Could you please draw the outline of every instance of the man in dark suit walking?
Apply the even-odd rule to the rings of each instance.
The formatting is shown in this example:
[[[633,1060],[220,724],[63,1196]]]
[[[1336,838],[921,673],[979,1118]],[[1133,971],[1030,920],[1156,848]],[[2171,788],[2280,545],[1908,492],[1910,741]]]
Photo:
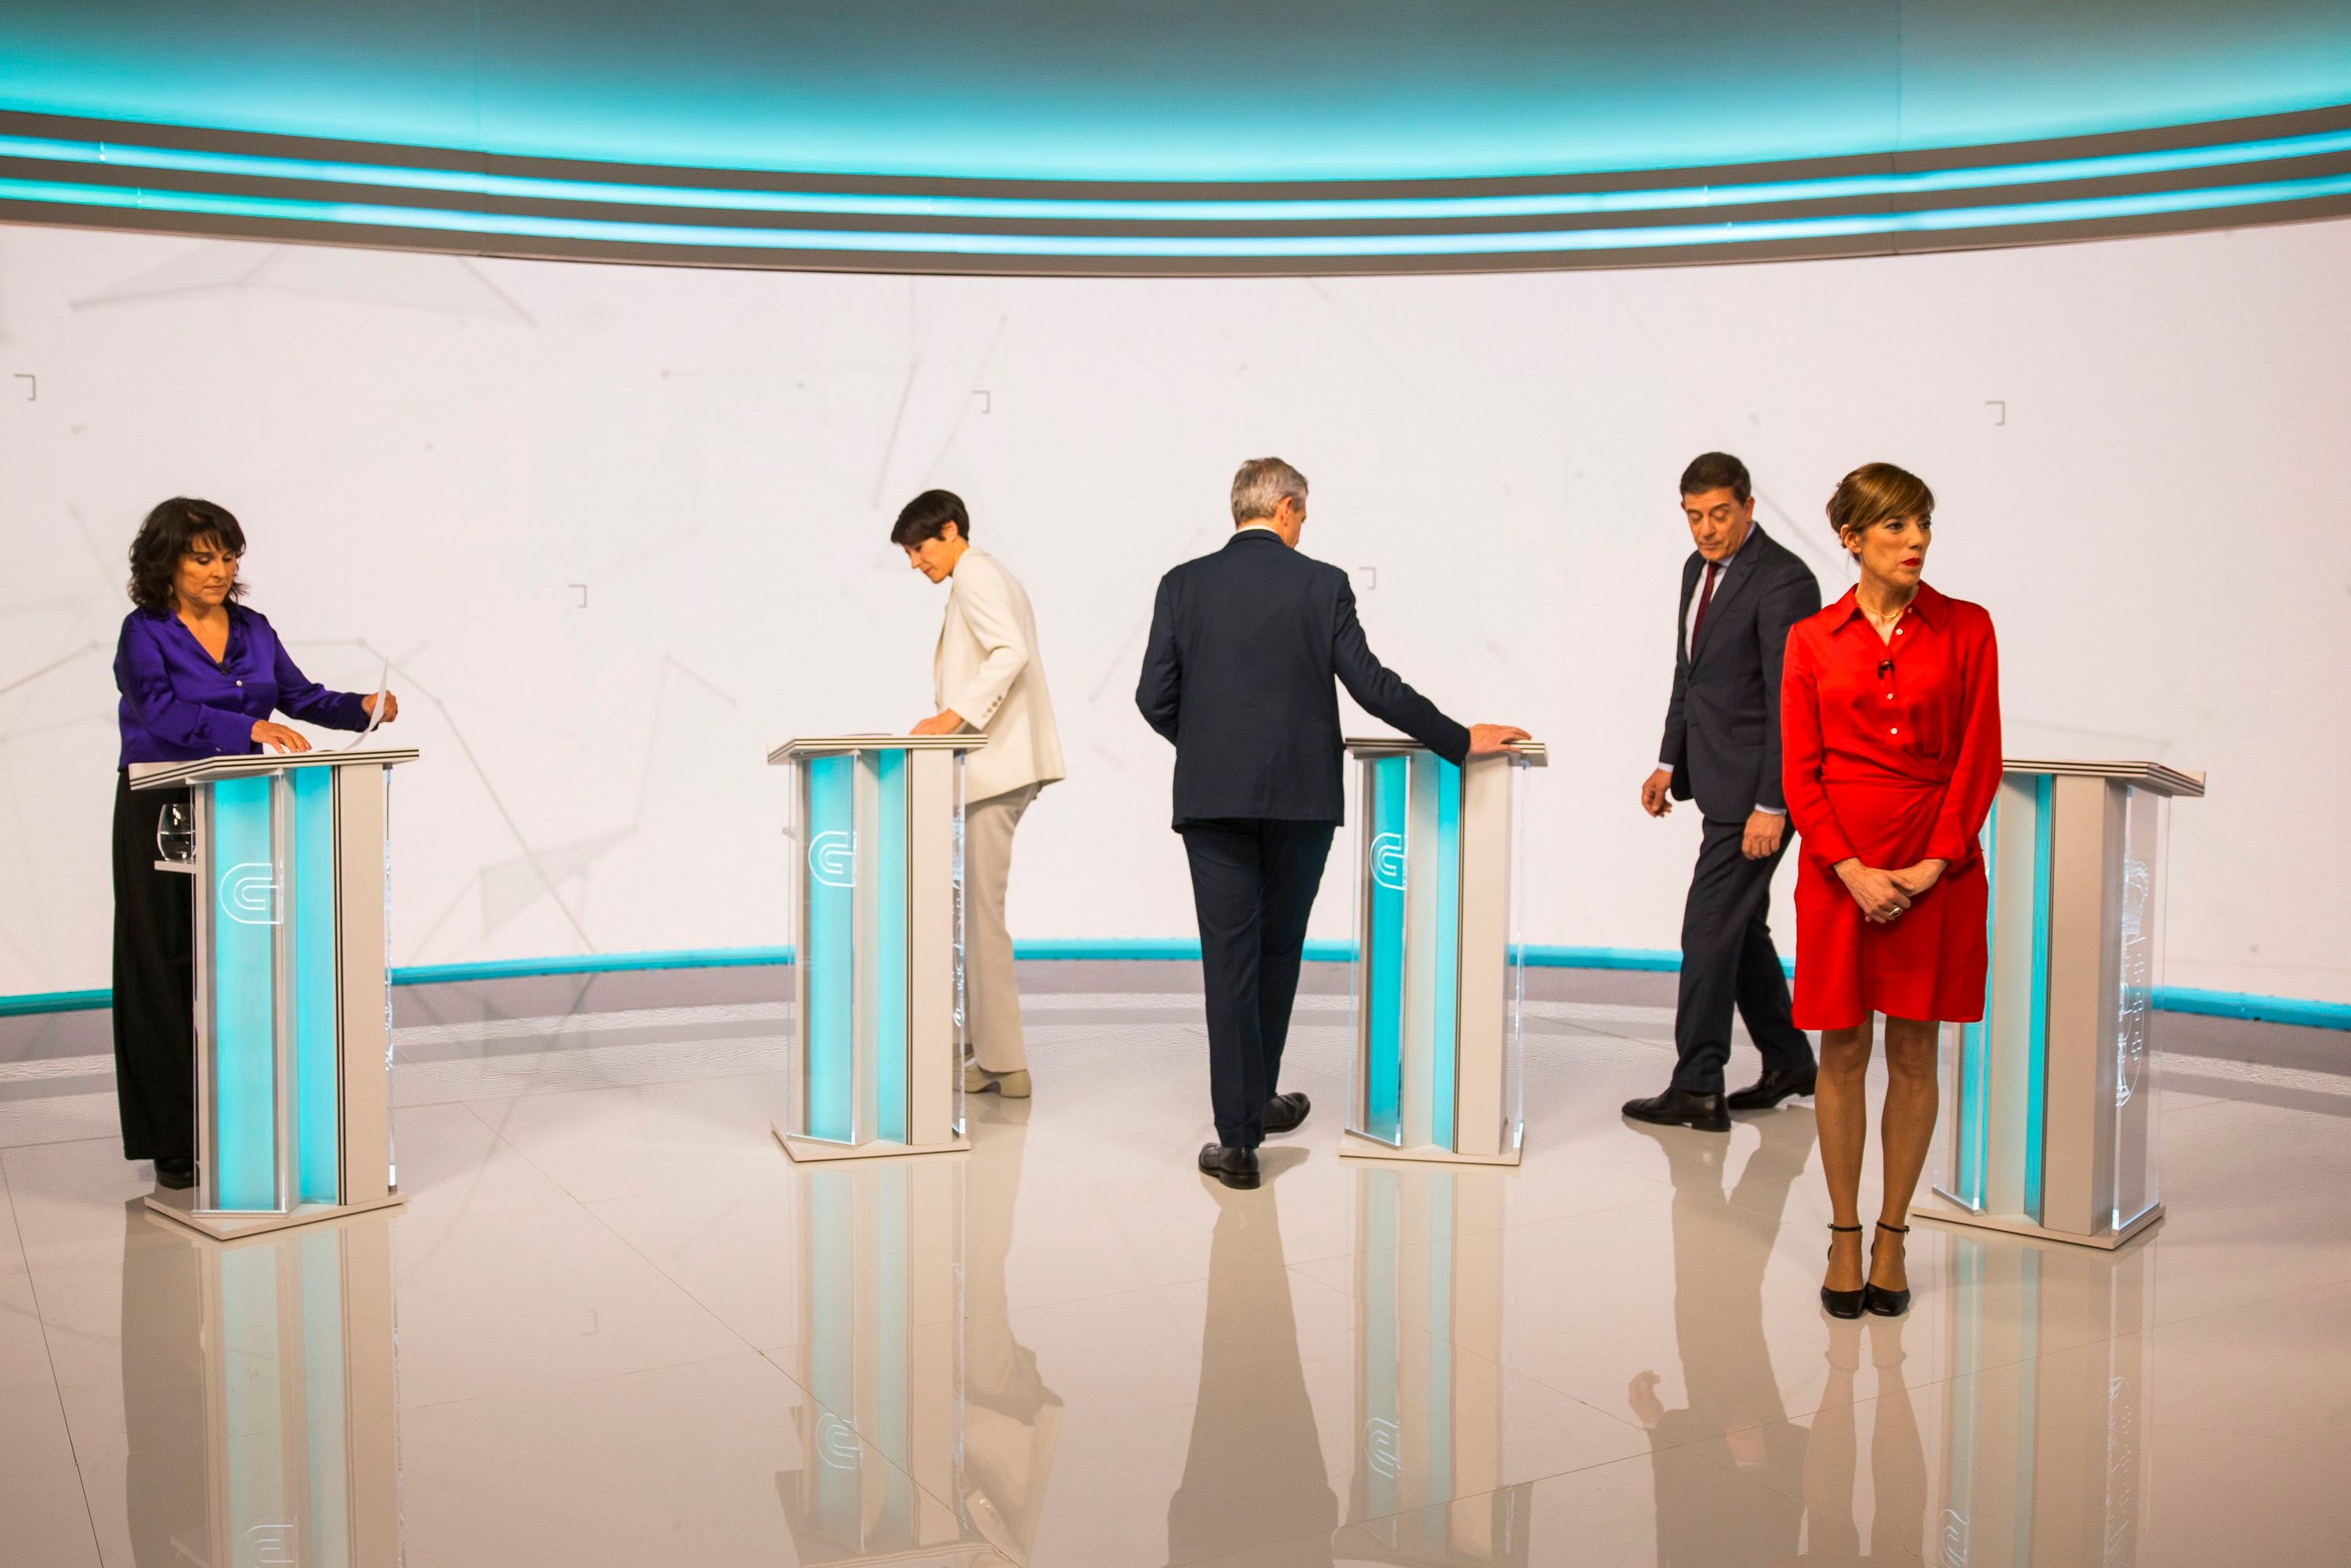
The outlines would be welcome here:
[[[1277,457],[1244,463],[1232,483],[1233,538],[1218,552],[1176,566],[1160,580],[1136,702],[1147,722],[1176,747],[1173,827],[1186,841],[1201,937],[1217,1142],[1200,1150],[1199,1168],[1234,1188],[1259,1186],[1260,1139],[1298,1127],[1311,1109],[1306,1094],[1276,1092],[1307,926],[1336,825],[1343,819],[1343,743],[1333,676],[1365,710],[1457,765],[1527,737],[1524,731],[1493,724],[1463,728],[1379,663],[1367,647],[1346,572],[1297,552],[1309,493],[1305,477]]]
[[[1672,800],[1695,800],[1703,819],[1702,844],[1686,904],[1676,1028],[1677,1067],[1665,1092],[1625,1103],[1625,1114],[1643,1121],[1727,1132],[1729,1110],[1763,1109],[1813,1092],[1816,1067],[1810,1040],[1792,1025],[1790,991],[1768,925],[1771,882],[1789,842],[1781,766],[1780,677],[1789,628],[1822,608],[1818,585],[1806,565],[1754,525],[1751,484],[1746,466],[1730,454],[1708,453],[1690,463],[1680,482],[1682,507],[1696,546],[1683,570],[1675,673],[1658,768],[1643,783],[1642,805],[1655,818],[1670,811]],[[1725,1097],[1734,1008],[1763,1057],[1759,1082]]]

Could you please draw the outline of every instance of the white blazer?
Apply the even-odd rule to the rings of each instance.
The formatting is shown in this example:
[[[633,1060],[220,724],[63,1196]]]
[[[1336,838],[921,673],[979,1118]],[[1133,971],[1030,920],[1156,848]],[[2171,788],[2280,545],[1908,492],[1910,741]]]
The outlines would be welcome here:
[[[956,562],[935,658],[935,695],[940,708],[961,715],[967,727],[986,733],[989,741],[967,758],[965,788],[967,800],[974,802],[1024,787],[1059,781],[1066,776],[1029,600],[1021,586],[1000,563],[976,548],[968,548]]]

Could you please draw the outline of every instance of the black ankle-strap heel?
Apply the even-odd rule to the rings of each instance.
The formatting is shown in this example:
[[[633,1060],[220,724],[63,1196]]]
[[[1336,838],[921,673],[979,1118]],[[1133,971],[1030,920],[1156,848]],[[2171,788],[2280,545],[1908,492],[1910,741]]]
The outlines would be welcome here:
[[[1875,1315],[1891,1317],[1902,1315],[1908,1310],[1913,1293],[1907,1288],[1894,1291],[1865,1281],[1861,1296],[1863,1309]],[[1897,1235],[1907,1236],[1910,1228],[1887,1226],[1877,1221],[1877,1228]]]
[[[1820,1291],[1823,1307],[1831,1316],[1842,1319],[1855,1319],[1861,1315],[1868,1286],[1855,1290],[1834,1290],[1823,1284]],[[1836,1233],[1858,1233],[1864,1228],[1860,1226],[1837,1226],[1833,1223],[1827,1228]],[[1829,1252],[1834,1256],[1834,1240]]]

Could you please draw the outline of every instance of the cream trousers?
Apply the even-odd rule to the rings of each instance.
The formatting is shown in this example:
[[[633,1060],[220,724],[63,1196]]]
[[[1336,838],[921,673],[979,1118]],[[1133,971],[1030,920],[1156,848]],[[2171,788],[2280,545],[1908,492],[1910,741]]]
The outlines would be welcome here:
[[[979,1066],[992,1073],[1025,1071],[1028,1066],[1011,940],[1006,922],[1006,903],[1015,830],[1041,786],[1031,784],[967,805],[964,846],[966,1006],[972,1052]]]

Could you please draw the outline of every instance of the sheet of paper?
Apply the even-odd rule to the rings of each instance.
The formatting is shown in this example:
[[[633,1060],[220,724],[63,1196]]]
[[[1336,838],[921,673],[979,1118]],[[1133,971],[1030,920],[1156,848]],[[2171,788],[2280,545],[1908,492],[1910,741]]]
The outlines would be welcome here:
[[[372,735],[382,720],[387,705],[389,664],[387,660],[381,670],[373,706],[367,727],[339,749],[347,751],[360,748]]]

